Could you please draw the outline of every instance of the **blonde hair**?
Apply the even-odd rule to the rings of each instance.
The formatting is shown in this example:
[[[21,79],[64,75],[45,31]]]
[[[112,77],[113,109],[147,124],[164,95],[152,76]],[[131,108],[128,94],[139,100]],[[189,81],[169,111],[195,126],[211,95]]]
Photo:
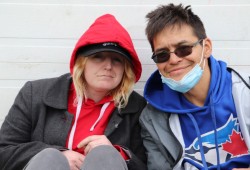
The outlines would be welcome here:
[[[126,107],[130,95],[133,90],[133,89],[135,82],[135,74],[132,68],[132,64],[128,61],[125,58],[124,63],[125,63],[124,72],[122,79],[119,85],[114,89],[109,92],[108,95],[112,96],[114,101],[115,106],[119,109]],[[77,56],[73,70],[73,82],[75,87],[76,93],[76,97],[75,101],[77,102],[77,97],[82,97],[83,99],[87,99],[86,93],[87,89],[87,84],[86,80],[84,76],[84,72],[86,63],[89,57],[79,56]]]

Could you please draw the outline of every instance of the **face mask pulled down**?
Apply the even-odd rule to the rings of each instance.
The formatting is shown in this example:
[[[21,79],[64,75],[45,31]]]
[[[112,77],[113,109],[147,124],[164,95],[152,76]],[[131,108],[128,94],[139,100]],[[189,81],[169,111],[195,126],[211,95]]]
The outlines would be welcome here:
[[[160,72],[161,76],[162,82],[163,83],[167,85],[173,90],[183,93],[185,93],[187,92],[195,86],[199,81],[202,76],[204,70],[205,64],[205,60],[203,64],[203,70],[200,66],[201,63],[203,59],[204,45],[204,43],[202,49],[202,54],[200,62],[196,64],[194,68],[187,73],[181,80],[177,81],[173,79],[164,77]]]

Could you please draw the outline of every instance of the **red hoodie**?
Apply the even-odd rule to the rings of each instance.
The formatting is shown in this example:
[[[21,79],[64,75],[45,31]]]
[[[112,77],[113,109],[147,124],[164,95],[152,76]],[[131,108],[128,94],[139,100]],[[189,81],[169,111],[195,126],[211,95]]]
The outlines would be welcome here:
[[[70,64],[70,71],[72,76],[73,70],[76,58],[76,54],[79,48],[87,45],[96,44],[107,42],[113,42],[124,48],[130,55],[132,60],[133,68],[136,78],[136,82],[138,81],[141,75],[141,64],[139,60],[135,50],[131,39],[129,34],[115,18],[115,17],[109,14],[106,14],[96,19],[95,21],[89,28],[80,38],[77,43],[71,57]],[[73,104],[75,93],[74,87],[72,83],[69,93],[68,106],[68,111],[74,115],[74,121],[76,128],[72,128],[72,133],[74,134],[72,148],[77,151],[83,153],[82,150],[77,149],[77,145],[81,140],[90,135],[102,135],[108,123],[109,118],[112,113],[114,109],[114,105],[112,99],[109,97],[105,98],[99,102],[95,103],[90,100],[83,102],[80,113],[80,117],[76,116],[76,108]],[[97,119],[102,107],[105,103],[110,101],[111,103],[105,111],[104,115],[95,127],[93,131],[89,130],[91,126]],[[128,158],[124,151],[118,146],[115,146],[120,152],[124,159]],[[68,136],[67,145],[69,144],[69,138]],[[72,142],[72,137],[70,142]],[[88,122],[88,124],[85,123]]]
[[[121,24],[115,19],[115,17],[109,14],[106,14],[96,19],[95,21],[89,28],[80,38],[77,43],[74,50],[73,51],[70,62],[70,70],[71,74],[73,73],[73,69],[75,62],[76,57],[76,53],[80,47],[82,47],[88,45],[101,43],[108,42],[113,42],[124,48],[131,55],[132,59],[133,67],[136,78],[136,83],[140,78],[142,70],[141,65],[141,64],[138,57],[133,45],[131,37]]]

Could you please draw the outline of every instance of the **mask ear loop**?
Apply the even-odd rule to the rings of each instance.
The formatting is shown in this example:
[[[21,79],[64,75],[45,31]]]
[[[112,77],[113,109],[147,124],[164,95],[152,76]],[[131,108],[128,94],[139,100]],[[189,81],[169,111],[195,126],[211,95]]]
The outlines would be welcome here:
[[[204,38],[202,41],[202,56],[200,61],[198,65],[200,65],[201,64],[204,57]],[[202,70],[204,70],[205,66],[205,61],[207,60],[204,60],[203,66]]]

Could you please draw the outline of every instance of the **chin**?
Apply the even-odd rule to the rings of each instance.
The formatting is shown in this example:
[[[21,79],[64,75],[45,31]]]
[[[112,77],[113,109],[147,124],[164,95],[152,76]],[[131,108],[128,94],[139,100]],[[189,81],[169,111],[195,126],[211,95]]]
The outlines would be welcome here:
[[[106,86],[105,85],[97,87],[97,89],[104,91],[110,91],[115,88],[117,87],[115,86]]]
[[[168,76],[167,78],[168,78],[172,79],[176,81],[180,81],[185,75],[181,75],[177,76],[171,76],[173,77]]]

